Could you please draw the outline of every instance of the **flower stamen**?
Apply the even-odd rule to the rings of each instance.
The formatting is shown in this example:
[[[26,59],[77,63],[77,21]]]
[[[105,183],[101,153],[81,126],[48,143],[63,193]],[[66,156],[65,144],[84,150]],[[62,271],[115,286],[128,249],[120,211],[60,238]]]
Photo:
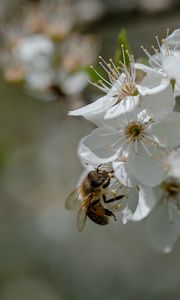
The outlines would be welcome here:
[[[125,135],[128,140],[130,141],[128,142],[135,142],[135,140],[140,139],[140,137],[144,136],[144,128],[143,124],[142,124],[139,122],[130,122],[125,128]]]
[[[108,93],[112,98],[116,100],[112,105],[113,107],[127,97],[136,96],[140,93],[138,92],[135,81],[136,77],[134,57],[130,55],[128,51],[126,51],[126,55],[128,55],[129,61],[128,67],[125,58],[125,51],[123,47],[122,45],[122,47],[123,61],[119,62],[119,67],[117,67],[111,57],[108,62],[106,62],[100,55],[99,57],[100,61],[99,63],[108,76],[108,79],[104,78],[92,65],[91,67],[95,73],[96,73],[99,78],[100,79],[96,82],[90,82],[95,86],[106,93]]]

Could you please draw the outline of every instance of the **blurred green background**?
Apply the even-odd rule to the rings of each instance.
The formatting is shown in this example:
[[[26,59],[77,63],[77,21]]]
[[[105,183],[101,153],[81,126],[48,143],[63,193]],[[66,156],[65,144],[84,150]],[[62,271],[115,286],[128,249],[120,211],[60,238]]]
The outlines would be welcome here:
[[[180,289],[179,281],[180,275],[179,257],[180,243],[177,243],[172,253],[166,254],[159,253],[150,248],[146,240],[145,222],[135,223],[129,223],[125,226],[117,222],[111,222],[109,226],[103,228],[88,220],[84,230],[80,235],[77,231],[75,223],[75,214],[65,210],[64,203],[67,196],[75,187],[81,172],[81,167],[76,154],[78,143],[80,138],[92,131],[93,125],[80,118],[68,117],[67,113],[72,104],[67,98],[52,102],[43,102],[34,98],[19,86],[9,85],[1,76],[0,83],[0,203],[0,300],[57,300],[93,300],[103,299],[112,300],[121,299],[125,300],[132,299],[160,300],[179,299]],[[107,1],[98,1],[104,11],[98,18],[81,27],[87,32],[97,33],[101,41],[101,49],[100,54],[107,58],[112,57],[116,48],[118,32],[123,28],[127,29],[128,35],[135,57],[144,55],[139,47],[143,44],[148,50],[155,41],[155,34],[159,35],[160,39],[166,35],[166,28],[172,30],[180,26],[180,10],[177,1],[167,1],[155,1],[150,9],[141,1]],[[8,1],[6,4],[1,0],[1,12],[13,14],[14,6],[21,5],[20,1]],[[87,91],[85,101],[92,101],[91,93]],[[161,3],[160,9],[156,7],[157,3]]]

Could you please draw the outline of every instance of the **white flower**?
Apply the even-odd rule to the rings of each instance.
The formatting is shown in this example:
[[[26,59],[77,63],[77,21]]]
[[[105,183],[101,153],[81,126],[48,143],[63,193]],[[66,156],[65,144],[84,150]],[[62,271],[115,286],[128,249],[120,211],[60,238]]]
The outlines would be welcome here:
[[[147,219],[147,232],[150,243],[152,246],[161,251],[170,252],[172,248],[179,236],[180,232],[180,180],[174,177],[168,177],[156,188],[156,192],[157,204]]]
[[[125,152],[127,155],[127,165],[132,174],[137,180],[145,185],[154,186],[160,183],[164,177],[166,171],[162,163],[162,152],[169,148],[177,147],[180,143],[180,113],[175,112],[164,114],[158,117],[150,118],[145,111],[134,112],[132,113],[127,113],[114,119],[106,120],[103,126],[94,130],[91,134],[85,137],[81,142],[85,147],[90,149],[89,152],[91,152],[100,159],[102,159],[102,162],[114,161],[120,157]],[[84,159],[86,155],[83,151]],[[80,151],[79,154],[81,156]]]
[[[99,51],[99,47],[97,39],[94,35],[87,35],[73,34],[63,43],[61,51],[62,68],[67,72],[72,74],[73,73],[79,71],[83,69],[83,67],[89,66],[91,64],[96,61],[98,52]]]
[[[54,79],[54,74],[52,69],[51,62],[55,50],[53,42],[47,37],[41,34],[32,34],[27,37],[24,37],[18,41],[17,45],[12,49],[12,58],[16,61],[26,69],[25,80],[26,85],[29,89],[42,91],[51,85]]]
[[[98,118],[102,118],[109,119],[133,110],[138,105],[146,109],[149,114],[158,115],[159,113],[172,111],[175,104],[175,100],[173,96],[171,87],[168,79],[159,72],[157,72],[151,68],[140,64],[134,64],[134,60],[131,56],[130,72],[124,63],[120,73],[111,59],[109,64],[107,63],[101,58],[101,64],[109,76],[109,82],[98,73],[98,74],[103,80],[98,83],[93,85],[97,86],[107,94],[93,103],[74,111],[70,111],[68,115],[77,116],[83,116],[87,119],[96,123]],[[136,82],[136,69],[143,70],[147,74],[141,82]]]
[[[173,33],[166,38],[162,40],[162,44],[161,46],[158,37],[156,37],[158,46],[157,50],[154,46],[153,48],[155,53],[156,54],[152,55],[145,49],[144,50],[146,54],[149,58],[149,63],[151,67],[158,71],[159,71],[165,76],[170,79],[175,80],[174,94],[176,96],[180,95],[180,87],[179,89],[180,81],[180,67],[179,69],[180,61],[180,29],[176,29]]]

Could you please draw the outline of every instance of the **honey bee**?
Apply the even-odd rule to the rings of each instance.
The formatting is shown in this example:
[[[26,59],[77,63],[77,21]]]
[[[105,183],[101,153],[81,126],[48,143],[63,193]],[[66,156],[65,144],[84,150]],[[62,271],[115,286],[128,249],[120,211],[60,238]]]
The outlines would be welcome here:
[[[126,195],[116,195],[110,199],[106,199],[105,191],[109,185],[113,176],[114,171],[108,171],[100,169],[100,165],[94,170],[89,172],[79,187],[72,192],[66,200],[65,205],[66,209],[71,210],[77,210],[77,225],[78,231],[82,231],[85,225],[87,217],[88,217],[94,222],[100,225],[105,225],[109,223],[109,217],[112,216],[116,221],[116,218],[113,212],[104,207],[101,200],[105,203],[109,203],[118,200],[122,199]]]

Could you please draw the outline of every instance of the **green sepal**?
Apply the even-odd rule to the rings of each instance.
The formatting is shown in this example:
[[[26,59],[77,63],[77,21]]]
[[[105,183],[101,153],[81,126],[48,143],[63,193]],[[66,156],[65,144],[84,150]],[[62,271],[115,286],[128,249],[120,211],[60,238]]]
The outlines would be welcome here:
[[[127,50],[130,55],[132,53],[130,45],[128,40],[127,33],[125,29],[124,29],[120,31],[118,38],[118,44],[117,49],[115,53],[114,59],[116,66],[118,66],[122,64],[120,63],[124,63],[124,59],[125,57],[125,63],[127,67],[130,63],[129,55],[126,52]],[[122,45],[124,49],[124,58],[123,57],[123,56]]]

